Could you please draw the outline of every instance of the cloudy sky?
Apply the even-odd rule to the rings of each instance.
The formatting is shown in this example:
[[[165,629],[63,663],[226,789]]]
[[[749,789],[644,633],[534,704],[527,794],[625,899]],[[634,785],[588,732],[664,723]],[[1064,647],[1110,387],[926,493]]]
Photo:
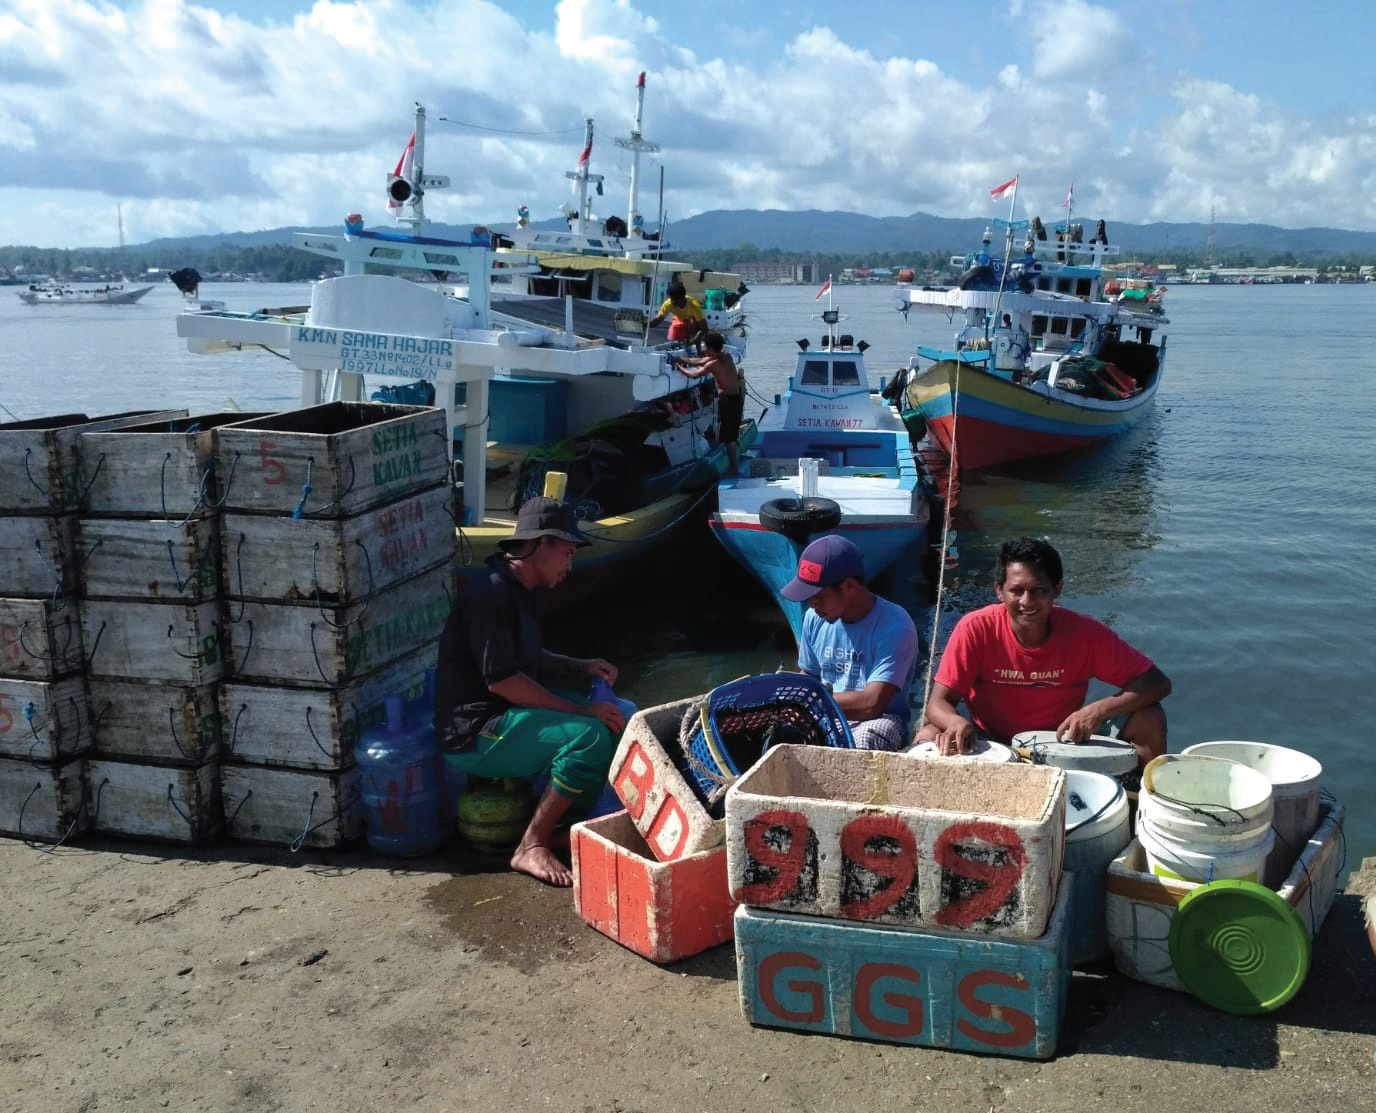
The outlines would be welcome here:
[[[608,179],[599,214],[625,213],[629,156],[611,141],[630,129],[637,72],[648,71],[644,134],[664,148],[646,161],[641,209],[654,218],[661,165],[669,220],[719,208],[844,209],[883,215],[987,216],[990,187],[1020,175],[1020,209],[1054,212],[1073,181],[1077,214],[1120,221],[1217,221],[1376,229],[1376,67],[1370,63],[1376,6],[1362,0],[1134,0],[852,0],[836,1],[484,0],[0,0],[0,243],[66,247],[116,244],[118,207],[130,244],[160,236],[333,223],[355,208],[374,225],[388,222],[382,188],[411,130],[417,101],[428,111],[425,171],[451,176],[452,188],[427,194],[427,216],[455,223],[509,221],[521,203],[538,219],[554,216],[571,195],[562,174],[576,162],[586,115],[597,121],[592,167]]]

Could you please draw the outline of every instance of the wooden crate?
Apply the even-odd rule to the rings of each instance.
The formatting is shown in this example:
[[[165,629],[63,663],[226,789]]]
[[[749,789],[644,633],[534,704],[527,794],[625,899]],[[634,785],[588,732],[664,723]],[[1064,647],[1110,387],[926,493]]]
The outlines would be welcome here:
[[[220,427],[216,432],[216,466],[225,510],[307,517],[348,517],[450,479],[450,445],[444,410],[437,408],[354,402],[333,402]]]
[[[333,847],[347,843],[363,834],[365,816],[360,794],[360,779],[356,768],[335,772],[324,772],[274,768],[226,762],[221,769],[223,807],[228,834],[235,839],[250,842],[286,845],[296,850],[302,846]]]
[[[221,531],[227,598],[289,603],[314,602],[318,597],[325,603],[354,603],[426,570],[451,561],[456,549],[453,485],[446,483],[348,518],[299,519],[255,514],[225,514]]]
[[[144,599],[196,604],[217,599],[220,592],[218,517],[178,521],[82,518],[79,526],[80,580],[83,597],[129,600]]]
[[[95,677],[167,681],[194,687],[213,682],[227,674],[229,666],[228,632],[218,600],[193,605],[147,601],[81,599],[80,606],[82,629],[86,647],[88,676]]]
[[[0,594],[11,596],[58,597],[73,593],[77,590],[76,517],[72,513],[26,516],[16,515],[6,518],[0,533]]]
[[[214,453],[214,430],[223,425],[263,417],[267,414],[236,412],[183,416],[156,422],[145,422],[96,431],[82,431],[79,440],[79,469],[85,496],[82,505],[83,515],[148,519],[183,519],[213,516],[218,511]]]
[[[364,729],[384,720],[384,699],[399,692],[411,701],[423,695],[426,669],[436,664],[437,642],[429,642],[424,647],[340,688],[326,689],[227,682],[219,688],[226,759],[242,763],[335,771],[354,765],[354,747]]]
[[[794,745],[775,746],[728,790],[726,800],[727,844],[732,895],[743,904],[809,915],[1023,939],[1040,937],[1051,914],[1062,871],[1066,799],[1064,771],[1050,766],[918,760],[903,754]]]
[[[1179,903],[1198,886],[1190,882],[1157,876],[1150,872],[1140,842],[1134,839],[1108,867],[1105,915],[1108,940],[1117,969],[1127,976],[1157,986],[1181,991],[1185,988],[1174,968],[1169,945],[1171,923]],[[1301,855],[1277,893],[1291,905],[1312,938],[1317,934],[1335,899],[1346,851],[1343,804],[1333,800],[1322,802],[1319,826],[1306,844]]]
[[[85,805],[84,759],[79,758],[56,764],[39,764],[11,758],[0,758],[0,832],[29,840],[52,843],[79,835],[89,827],[89,818]]]
[[[163,419],[170,420],[186,415],[186,410],[153,411],[145,410],[93,418],[77,413],[0,424],[0,514],[46,514],[78,510],[85,492],[79,474],[78,449],[80,433]]]
[[[31,681],[0,677],[0,755],[35,762],[60,762],[82,753],[91,748],[93,737],[85,684],[80,676],[54,681]]]
[[[1043,1059],[1051,1058],[1056,1049],[1070,981],[1068,903],[1073,877],[1068,873],[1043,936],[1025,940],[943,934],[763,911],[742,906],[736,911],[735,930],[740,998],[744,1014],[752,1024],[833,1034],[886,1042]]]
[[[571,840],[575,909],[587,924],[653,962],[666,963],[690,956],[732,939],[735,904],[728,891],[724,845],[663,863],[656,859],[625,810],[574,825]]]
[[[194,767],[219,757],[222,737],[217,684],[213,683],[192,687],[154,682],[92,678],[88,681],[90,718],[96,752],[100,757]]]
[[[0,676],[18,679],[54,679],[84,670],[84,663],[79,606],[75,600],[64,598],[24,599],[0,598]]]
[[[219,793],[219,765],[213,762],[194,767],[178,767],[96,759],[87,762],[88,800],[92,826],[96,832],[182,843],[201,843],[218,835],[223,824]]]
[[[267,684],[339,687],[386,665],[439,637],[452,606],[452,575],[447,565],[399,583],[365,602],[344,606],[291,605],[233,601],[226,604],[231,624],[236,679]]]

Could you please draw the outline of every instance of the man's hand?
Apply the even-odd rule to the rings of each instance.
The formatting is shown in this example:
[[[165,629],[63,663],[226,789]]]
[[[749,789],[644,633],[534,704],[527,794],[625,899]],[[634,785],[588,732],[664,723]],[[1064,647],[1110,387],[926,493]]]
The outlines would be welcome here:
[[[1086,706],[1069,715],[1056,729],[1056,740],[1067,740],[1076,744],[1082,744],[1088,742],[1102,724],[1103,720],[1091,706]]]
[[[625,719],[619,707],[613,703],[597,701],[588,703],[584,713],[601,721],[614,735],[619,733],[624,729]]]
[[[606,659],[587,659],[583,662],[585,674],[590,678],[601,678],[614,685],[618,676],[618,669]]]
[[[971,754],[976,750],[977,734],[973,725],[967,721],[963,721],[960,727],[941,730],[934,740],[939,753],[944,756],[951,756],[959,754]]]

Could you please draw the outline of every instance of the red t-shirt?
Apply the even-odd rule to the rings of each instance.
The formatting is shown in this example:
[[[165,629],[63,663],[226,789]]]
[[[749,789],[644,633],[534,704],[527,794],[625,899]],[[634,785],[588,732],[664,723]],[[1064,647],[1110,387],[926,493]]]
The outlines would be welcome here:
[[[1021,645],[1014,635],[1006,609],[1000,604],[993,604],[963,616],[954,628],[935,679],[965,702],[975,726],[988,737],[1006,742],[1021,731],[1055,729],[1073,712],[1084,706],[1089,680],[1094,679],[1121,688],[1153,667],[1153,662],[1096,620],[1060,607],[1052,608],[1050,637],[1042,646],[1030,649]]]

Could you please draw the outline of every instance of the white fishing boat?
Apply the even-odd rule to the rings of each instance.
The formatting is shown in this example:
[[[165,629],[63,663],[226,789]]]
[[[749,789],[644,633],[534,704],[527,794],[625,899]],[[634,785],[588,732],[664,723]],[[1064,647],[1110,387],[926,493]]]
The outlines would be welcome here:
[[[766,419],[754,446],[744,453],[738,475],[727,475],[718,484],[718,509],[708,520],[716,539],[775,596],[796,637],[800,634],[804,605],[781,598],[778,590],[795,575],[801,550],[816,536],[838,533],[862,549],[867,577],[880,576],[906,552],[920,553],[932,511],[931,486],[917,465],[909,433],[899,412],[870,385],[865,365],[867,343],[837,329],[846,316],[830,305],[819,315],[827,330],[814,349],[809,339],[800,339],[796,367],[773,421]]]
[[[405,204],[410,231],[371,231],[356,212],[346,217],[343,235],[295,234],[294,246],[342,265],[344,274],[313,284],[309,307],[235,314],[204,303],[181,314],[177,328],[194,352],[227,351],[256,347],[283,354],[301,377],[301,404],[367,398],[366,382],[384,387],[388,401],[431,398],[446,410],[455,443],[462,504],[460,549],[471,571],[514,529],[516,511],[525,498],[549,488],[553,474],[565,477],[563,494],[576,508],[594,545],[581,552],[574,571],[551,599],[558,606],[619,582],[635,564],[690,522],[726,466],[726,451],[714,441],[715,395],[669,366],[676,345],[647,345],[638,337],[589,340],[567,325],[544,325],[500,313],[493,307],[494,278],[520,264],[510,255],[498,258],[489,232],[476,228],[467,240],[445,240],[424,235],[423,194],[448,182],[423,172],[425,111],[419,108],[409,153],[389,182],[389,197]],[[437,273],[464,280],[464,298],[412,278]],[[742,430],[742,446],[753,440],[754,424]],[[566,314],[572,316],[572,298],[564,298]]]
[[[30,305],[125,305],[135,303],[151,290],[153,286],[129,287],[122,283],[99,286],[77,286],[66,283],[47,282],[30,284],[26,289],[18,291],[19,298]]]

